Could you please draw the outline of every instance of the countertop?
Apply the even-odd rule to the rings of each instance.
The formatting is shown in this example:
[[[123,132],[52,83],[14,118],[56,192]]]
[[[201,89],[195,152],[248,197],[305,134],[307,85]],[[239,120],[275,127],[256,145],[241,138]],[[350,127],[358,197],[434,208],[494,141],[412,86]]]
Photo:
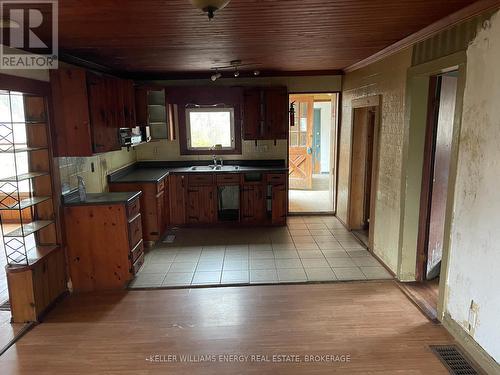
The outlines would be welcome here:
[[[195,165],[194,163],[187,166],[170,166],[160,167],[143,165],[139,164],[111,174],[108,178],[110,183],[127,183],[150,182],[159,182],[170,174],[208,173],[274,173],[283,173],[288,171],[287,167],[276,165],[277,166],[269,165],[256,166],[248,165],[225,165],[220,169],[212,169],[207,167],[207,165]],[[196,169],[191,168],[194,164]]]
[[[143,192],[116,192],[94,193],[87,193],[87,198],[85,201],[81,201],[77,191],[74,191],[63,196],[63,204],[66,206],[98,205],[119,204],[126,204],[132,201],[140,196]]]

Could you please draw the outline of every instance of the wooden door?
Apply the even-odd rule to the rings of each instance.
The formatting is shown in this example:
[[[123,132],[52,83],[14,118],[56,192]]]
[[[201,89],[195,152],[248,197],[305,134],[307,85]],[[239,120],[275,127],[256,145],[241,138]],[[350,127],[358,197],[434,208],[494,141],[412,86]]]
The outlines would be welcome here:
[[[169,190],[169,201],[170,225],[182,225],[186,223],[186,179],[184,175],[170,175],[168,184]]]
[[[278,88],[270,88],[265,90],[265,130],[264,139],[287,139],[288,113],[288,97],[287,88],[280,87]]]
[[[90,120],[86,74],[85,70],[80,68],[71,68],[61,67],[56,70],[50,70],[50,77],[53,107],[53,130],[54,156],[91,156],[93,153],[90,129]]]
[[[289,162],[289,185],[290,189],[312,189],[312,135],[314,111],[314,101],[313,96],[297,95],[292,95],[289,102],[295,102],[296,113],[295,118],[295,123],[290,125]]]
[[[287,190],[285,184],[278,185],[272,185],[272,224],[277,225],[282,225],[286,224],[287,208]]]
[[[163,235],[165,228],[165,193],[166,192],[162,191],[156,195],[156,198],[157,224],[160,237]]]
[[[262,138],[263,116],[262,100],[261,96],[264,92],[260,89],[249,89],[244,92],[244,109],[243,132],[243,139],[248,140],[256,140]]]
[[[242,186],[241,195],[241,218],[242,222],[251,223],[261,223],[265,222],[266,218],[266,202],[265,185],[261,184],[246,184]]]
[[[116,100],[113,96],[115,85],[113,81],[96,75],[89,75],[88,87],[89,93],[89,103],[91,118],[91,125],[93,144],[93,148],[96,153],[100,153],[122,149],[119,142],[118,130],[115,124],[117,120],[116,105]]]
[[[351,173],[349,195],[349,229],[356,230],[368,229],[371,211],[372,182],[373,176],[374,143],[375,123],[375,107],[353,108],[353,122],[352,137],[351,160]]]
[[[188,187],[187,192],[187,222],[194,224],[205,223],[203,224],[214,223],[216,220],[215,195],[215,186],[199,186],[197,187]]]
[[[451,150],[455,111],[457,87],[457,78],[455,73],[431,78],[431,86],[429,110],[429,120],[427,128],[421,200],[420,223],[417,262],[417,280],[431,279],[439,274],[439,264],[442,258],[445,231],[446,209],[451,156]]]

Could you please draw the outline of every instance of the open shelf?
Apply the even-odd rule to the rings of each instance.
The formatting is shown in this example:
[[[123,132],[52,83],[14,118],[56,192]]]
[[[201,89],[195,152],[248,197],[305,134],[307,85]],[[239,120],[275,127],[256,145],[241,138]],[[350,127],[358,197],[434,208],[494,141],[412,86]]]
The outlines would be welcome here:
[[[14,150],[14,148],[7,149],[9,150],[4,150],[0,149],[0,153],[13,153],[30,152],[35,151],[48,150],[48,148],[46,147],[21,147],[17,148],[17,146]]]
[[[18,210],[22,210],[31,207],[48,200],[52,198],[50,197],[34,197],[30,198],[23,199],[18,203],[14,204],[10,206],[0,206],[0,211]]]
[[[35,247],[28,250],[27,253],[28,264],[26,264],[26,258],[20,255],[20,256],[12,260],[12,262],[8,267],[15,268],[21,268],[34,265],[37,262],[53,251],[59,248],[59,246],[55,244],[53,245],[40,245]]]
[[[0,178],[0,182],[14,182],[27,180],[32,179],[37,177],[46,176],[50,174],[47,172],[30,172],[28,173],[22,174],[5,178]]]
[[[25,237],[29,235],[39,231],[44,228],[54,223],[54,221],[50,220],[40,220],[38,221],[34,221],[23,225],[16,229],[8,233],[4,234],[4,238],[21,237]]]

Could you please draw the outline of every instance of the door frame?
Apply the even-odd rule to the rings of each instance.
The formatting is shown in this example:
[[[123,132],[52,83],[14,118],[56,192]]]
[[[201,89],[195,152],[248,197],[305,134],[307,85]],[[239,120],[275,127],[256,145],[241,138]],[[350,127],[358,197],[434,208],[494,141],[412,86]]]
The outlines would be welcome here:
[[[310,90],[308,91],[289,91],[288,94],[289,100],[291,95],[313,95],[330,94],[335,95],[335,103],[332,99],[332,124],[330,144],[331,148],[330,153],[330,171],[332,182],[332,199],[333,205],[332,212],[312,213],[291,213],[290,210],[288,197],[289,193],[288,178],[287,181],[287,216],[320,215],[330,215],[335,216],[337,211],[339,178],[338,180],[339,158],[340,154],[339,145],[340,134],[341,128],[340,123],[342,119],[342,114],[340,109],[342,98],[342,92],[333,90],[331,91],[318,91]],[[286,163],[288,169],[289,165],[290,136],[289,127],[288,125],[287,136],[287,150]]]
[[[375,119],[373,135],[373,149],[372,172],[371,181],[370,204],[370,219],[368,245],[368,250],[373,252],[374,240],[374,232],[376,217],[375,218],[376,202],[376,192],[378,188],[379,156],[381,112],[381,107],[382,95],[374,95],[363,98],[355,99],[351,102],[351,135],[354,129],[355,109],[370,108],[375,107]],[[352,232],[351,219],[352,183],[352,165],[353,157],[352,153],[354,141],[354,137],[351,137],[351,141],[349,157],[348,197],[347,212],[347,229]]]

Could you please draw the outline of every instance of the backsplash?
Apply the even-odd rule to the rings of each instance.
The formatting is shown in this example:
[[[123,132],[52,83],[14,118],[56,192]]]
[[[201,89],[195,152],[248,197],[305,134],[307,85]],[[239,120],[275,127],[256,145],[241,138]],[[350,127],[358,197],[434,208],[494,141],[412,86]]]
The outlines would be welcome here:
[[[288,145],[287,140],[277,140],[276,145],[274,141],[270,140],[258,140],[256,146],[255,141],[242,141],[242,155],[218,155],[218,158],[233,160],[282,160],[287,158],[287,149]],[[178,140],[172,141],[163,140],[137,146],[137,160],[141,161],[152,160],[172,161],[183,160],[207,160],[211,159],[211,155],[180,155],[180,145]]]
[[[132,164],[136,162],[136,153],[135,149],[122,149],[121,151],[117,151],[100,154],[90,157],[63,157],[57,158],[59,164],[61,188],[63,194],[77,188],[78,186],[77,176],[83,177],[86,185],[87,192],[92,193],[100,193],[108,190],[107,180],[106,176],[110,173],[125,166]]]

